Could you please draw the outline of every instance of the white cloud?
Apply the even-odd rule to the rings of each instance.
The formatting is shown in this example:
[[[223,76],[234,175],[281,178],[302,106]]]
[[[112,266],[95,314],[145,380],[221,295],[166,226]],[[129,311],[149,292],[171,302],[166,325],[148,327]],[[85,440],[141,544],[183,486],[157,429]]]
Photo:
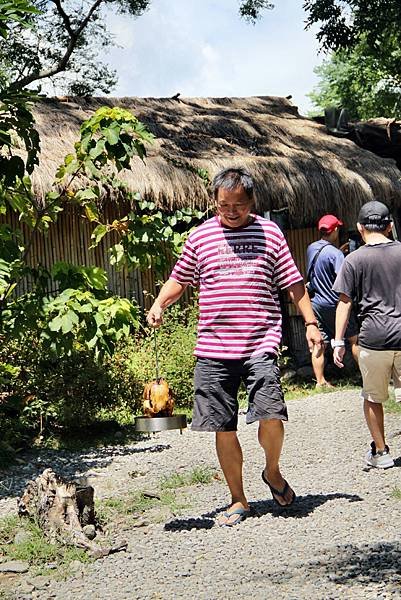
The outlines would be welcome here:
[[[265,12],[263,19],[253,26],[240,19],[238,12],[238,0],[202,0],[153,0],[150,10],[136,20],[114,15],[110,16],[109,23],[118,43],[125,48],[113,49],[106,58],[118,70],[119,84],[113,95],[126,96],[170,96],[178,92],[185,96],[206,96],[293,95],[293,100],[305,112],[310,106],[305,94],[311,91],[317,80],[312,68],[323,60],[317,53],[317,43],[313,32],[304,32],[305,15],[302,9],[303,0],[280,0],[274,10]]]

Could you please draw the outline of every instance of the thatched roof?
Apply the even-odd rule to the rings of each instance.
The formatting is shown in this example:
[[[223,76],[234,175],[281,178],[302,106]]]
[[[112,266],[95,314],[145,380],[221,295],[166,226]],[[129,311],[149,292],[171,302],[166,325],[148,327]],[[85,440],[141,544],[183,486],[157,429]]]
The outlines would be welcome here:
[[[276,210],[288,207],[292,226],[310,225],[325,212],[334,212],[350,226],[354,223],[360,205],[376,196],[394,208],[401,206],[401,191],[400,172],[393,161],[384,159],[358,147],[351,141],[330,136],[322,125],[299,115],[296,107],[282,97],[250,97],[245,98],[184,98],[177,100],[165,98],[78,98],[46,100],[39,103],[34,110],[42,140],[41,166],[34,181],[38,194],[49,188],[57,168],[66,153],[71,152],[80,124],[102,105],[119,106],[129,109],[155,134],[157,141],[149,148],[145,166],[139,159],[132,160],[132,170],[123,176],[131,189],[167,208],[192,205],[204,207],[208,201],[207,191],[200,177],[191,168],[206,168],[212,178],[220,168],[232,165],[245,165],[255,177],[258,206],[262,210]]]

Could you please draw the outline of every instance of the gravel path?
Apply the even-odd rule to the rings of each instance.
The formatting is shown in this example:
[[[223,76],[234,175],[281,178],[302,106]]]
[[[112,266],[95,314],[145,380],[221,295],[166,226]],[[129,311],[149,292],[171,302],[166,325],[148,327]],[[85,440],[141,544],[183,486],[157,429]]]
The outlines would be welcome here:
[[[148,526],[119,530],[118,535],[128,541],[128,550],[77,568],[65,582],[46,581],[42,589],[28,590],[22,586],[15,598],[70,600],[171,600],[181,598],[198,600],[243,599],[261,600],[346,599],[381,600],[401,597],[401,548],[399,518],[401,501],[392,496],[393,489],[401,486],[400,470],[401,459],[397,457],[395,468],[386,471],[368,470],[363,461],[369,440],[357,391],[340,391],[288,403],[290,420],[286,427],[286,439],[282,459],[283,472],[298,494],[297,503],[286,511],[277,508],[261,478],[263,456],[256,439],[256,425],[246,426],[241,415],[239,432],[245,460],[244,469],[245,482],[253,514],[236,528],[219,528],[214,525],[215,515],[225,507],[228,499],[225,486],[219,479],[208,485],[199,484],[182,490],[191,506],[175,516],[170,513],[160,521],[151,518]],[[35,464],[31,463],[8,473],[0,490],[0,515],[15,510],[15,497],[28,479],[50,464],[64,475],[79,475],[87,477],[100,498],[122,496],[133,490],[156,490],[160,483],[160,477],[178,471],[187,472],[198,466],[207,466],[217,470],[213,434],[201,434],[185,430],[181,436],[177,431],[161,433],[132,446],[107,448],[79,455],[65,452],[58,460],[53,453],[43,453]],[[393,456],[399,457],[401,452],[400,416],[387,415],[386,425]]]

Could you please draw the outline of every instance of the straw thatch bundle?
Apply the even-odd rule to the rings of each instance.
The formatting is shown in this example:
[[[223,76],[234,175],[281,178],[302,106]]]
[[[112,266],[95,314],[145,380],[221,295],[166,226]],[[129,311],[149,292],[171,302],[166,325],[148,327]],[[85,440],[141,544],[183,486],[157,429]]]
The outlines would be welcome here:
[[[149,149],[145,165],[138,159],[132,160],[132,170],[123,172],[123,178],[132,190],[168,209],[189,206],[205,207],[208,202],[208,193],[202,180],[194,171],[198,168],[206,169],[212,178],[220,168],[231,165],[245,165],[255,177],[258,208],[262,211],[288,208],[291,227],[298,227],[314,224],[319,216],[326,212],[334,212],[350,226],[354,223],[361,204],[376,196],[394,208],[401,206],[401,189],[400,174],[393,160],[386,160],[358,147],[351,141],[330,136],[323,126],[299,115],[297,109],[287,99],[274,97],[250,97],[246,98],[185,98],[177,100],[165,98],[74,98],[45,100],[36,105],[34,111],[42,141],[41,165],[34,178],[35,189],[40,196],[50,187],[57,168],[66,153],[71,152],[81,123],[102,105],[120,106],[131,110],[156,136],[156,142]]]

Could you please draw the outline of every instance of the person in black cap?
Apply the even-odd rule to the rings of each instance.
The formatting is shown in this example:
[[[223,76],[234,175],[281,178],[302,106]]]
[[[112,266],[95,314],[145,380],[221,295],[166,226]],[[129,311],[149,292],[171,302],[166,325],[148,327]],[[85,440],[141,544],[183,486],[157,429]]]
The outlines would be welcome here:
[[[335,321],[336,309],[339,297],[332,289],[333,284],[344,260],[344,255],[338,247],[339,237],[339,228],[344,224],[335,215],[327,214],[320,218],[317,225],[321,238],[309,245],[307,249],[307,278],[313,290],[312,302],[313,310],[318,322],[319,329],[326,347],[330,344],[330,340],[334,338],[335,332]],[[325,377],[324,371],[325,363],[324,352],[319,355],[312,353],[311,358],[317,388],[330,388],[334,387]],[[358,352],[357,343],[358,325],[355,317],[352,312],[345,336],[350,343],[354,360],[358,362]]]
[[[392,226],[389,209],[385,204],[375,200],[363,205],[359,213],[357,227],[364,241],[365,245],[348,255],[332,288],[341,295],[336,314],[336,336],[332,343],[334,350],[334,361],[339,367],[343,367],[344,345],[344,334],[353,302],[356,302],[361,325],[359,337],[359,362],[363,383],[362,396],[364,403],[364,413],[372,440],[366,459],[368,466],[385,469],[393,466],[394,462],[385,439],[383,404],[388,398],[388,386],[392,377],[397,402],[401,402],[401,243],[388,238]]]

